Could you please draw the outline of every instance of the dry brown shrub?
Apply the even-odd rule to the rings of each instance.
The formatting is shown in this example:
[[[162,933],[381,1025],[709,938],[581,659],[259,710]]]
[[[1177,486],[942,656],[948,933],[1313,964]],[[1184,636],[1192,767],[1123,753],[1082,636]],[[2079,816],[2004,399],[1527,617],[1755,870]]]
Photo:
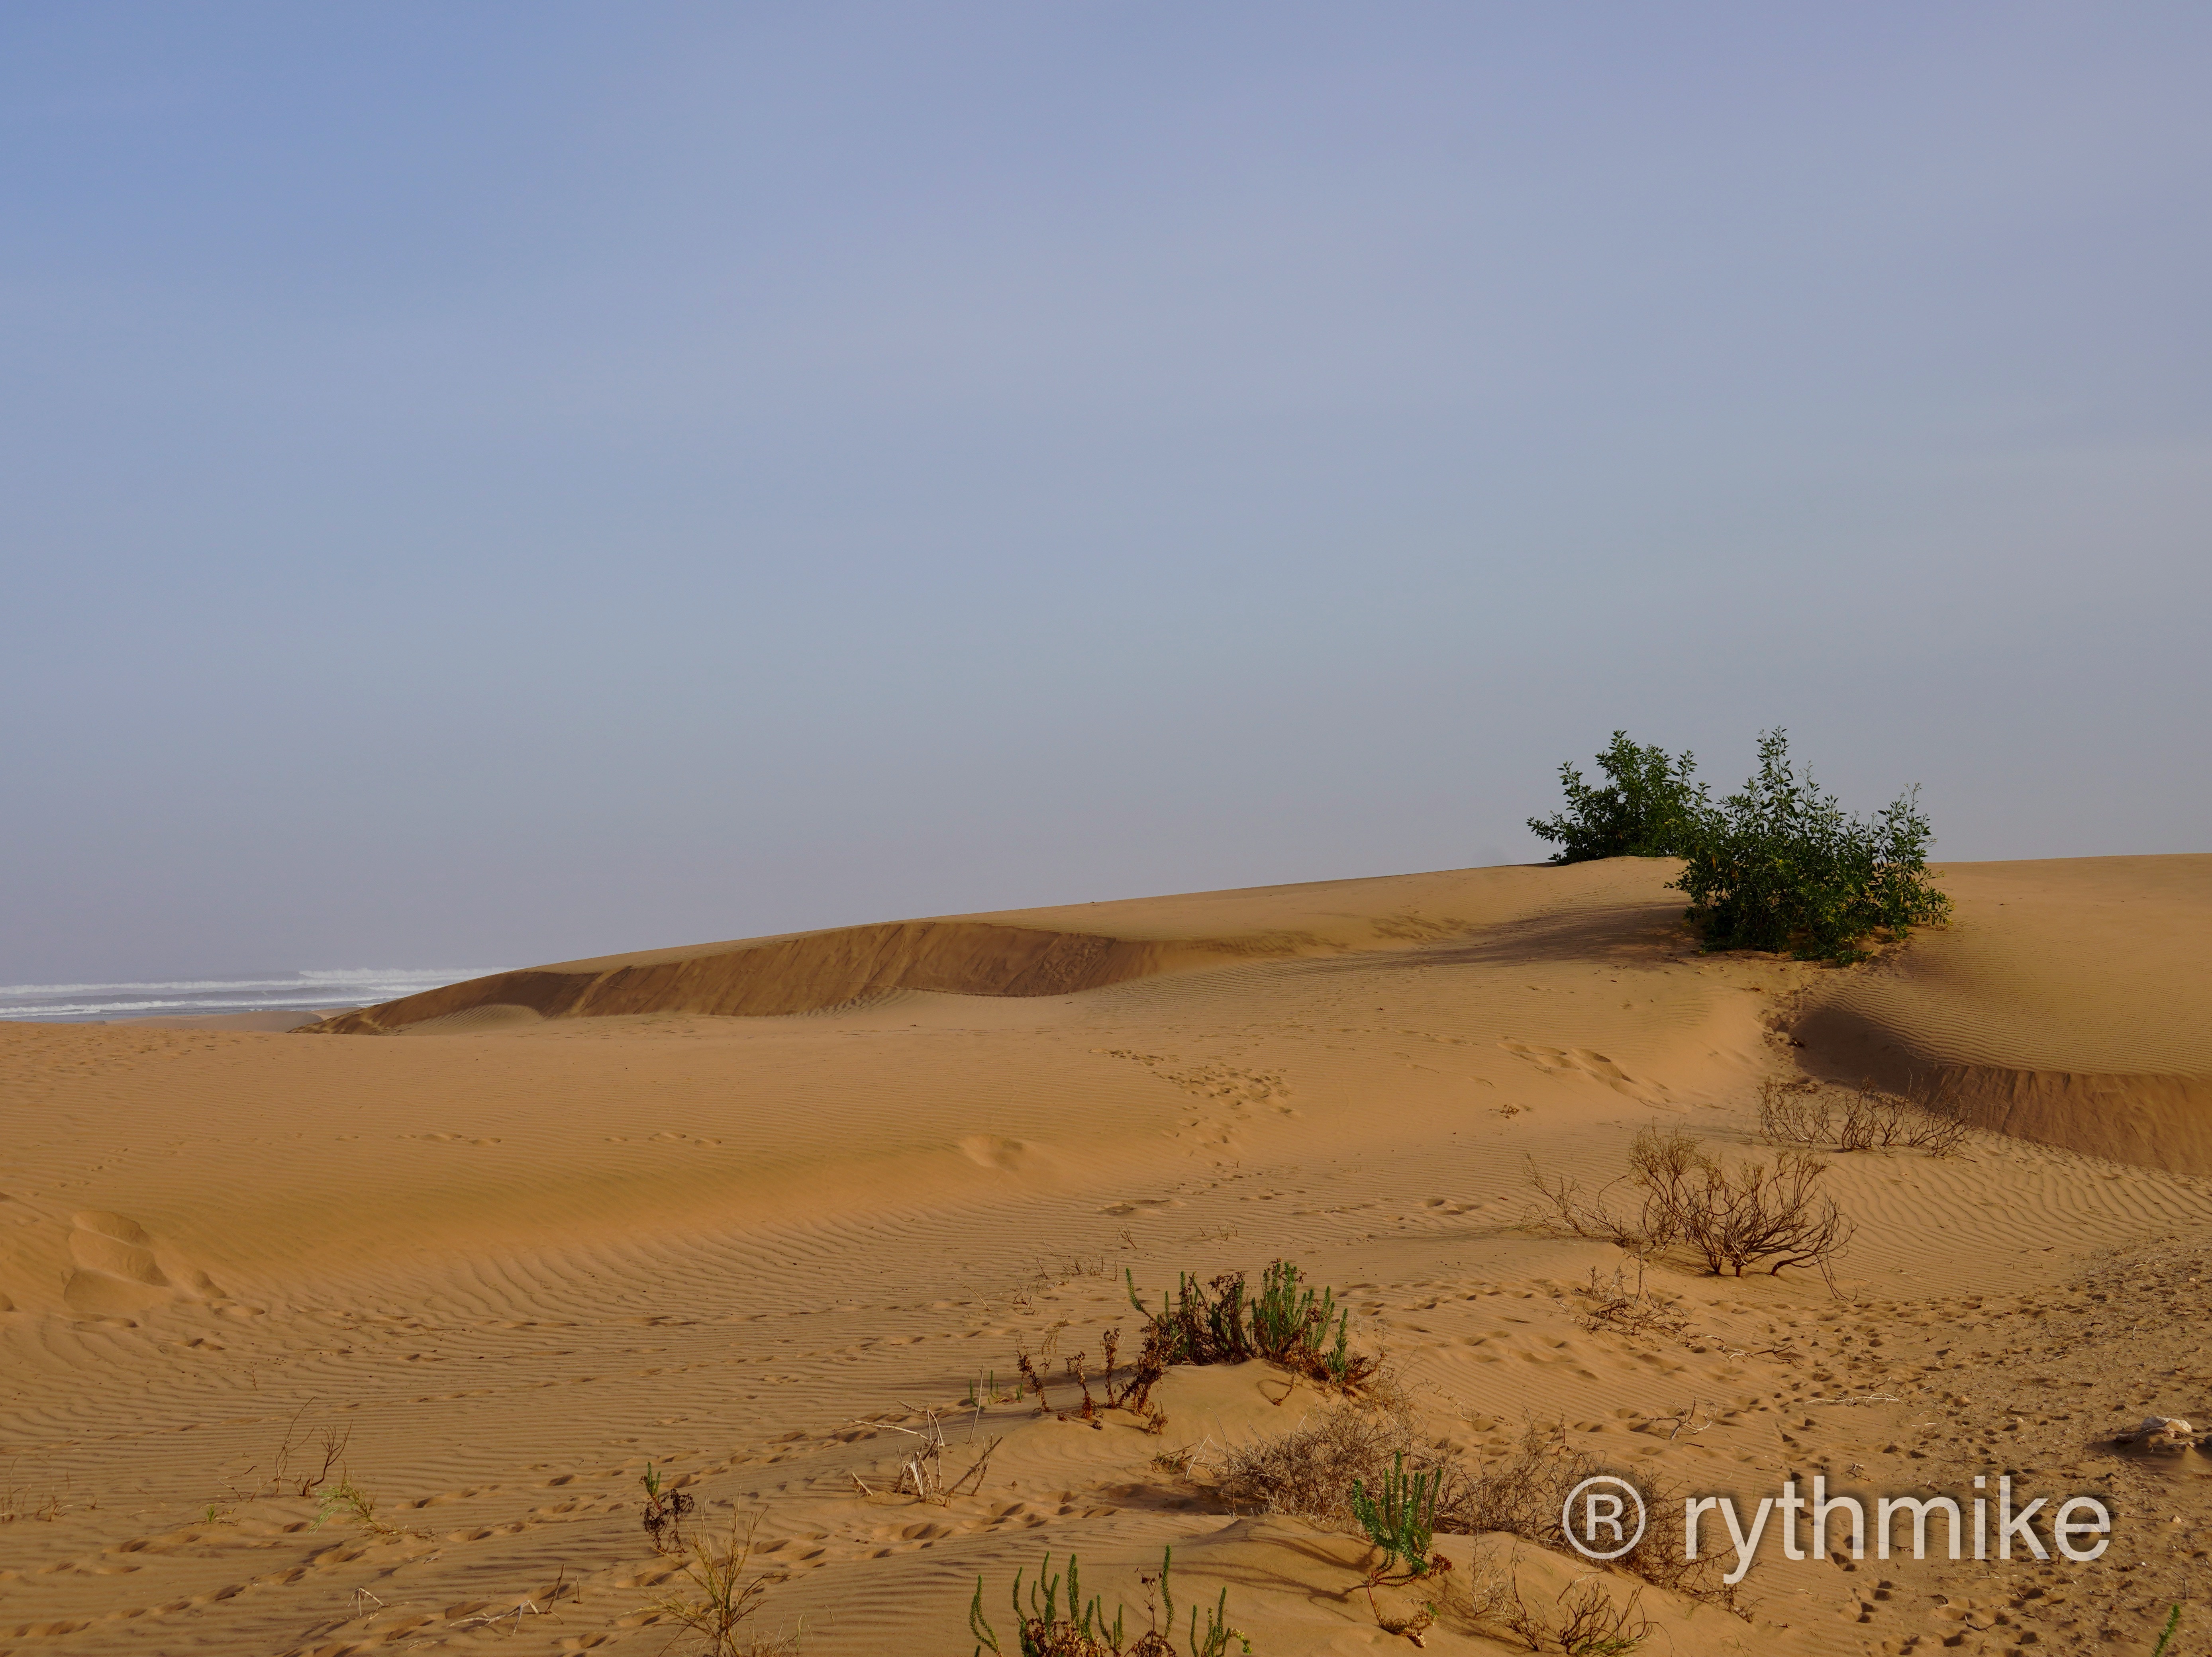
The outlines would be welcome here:
[[[1547,1550],[1574,1557],[1562,1523],[1564,1506],[1574,1488],[1593,1476],[1609,1475],[1626,1479],[1643,1492],[1648,1512],[1656,1514],[1673,1505],[1673,1492],[1604,1463],[1570,1442],[1563,1426],[1530,1423],[1513,1451],[1468,1479],[1464,1525],[1453,1527],[1469,1533],[1502,1533],[1522,1539]],[[1611,1563],[1617,1569],[1669,1591],[1746,1617],[1736,1587],[1723,1581],[1719,1566],[1713,1559],[1688,1560],[1662,1541],[1654,1523],[1629,1553]]]
[[[1759,1106],[1760,1133],[1769,1143],[1848,1151],[1916,1148],[1940,1156],[1956,1151],[1969,1132],[1959,1110],[1954,1085],[1913,1083],[1912,1096],[1881,1091],[1867,1083],[1848,1095],[1838,1095],[1811,1078],[1768,1079],[1761,1083]]]
[[[1284,1434],[1227,1451],[1219,1458],[1216,1489],[1231,1502],[1304,1518],[1351,1533],[1360,1533],[1348,1500],[1355,1479],[1373,1489],[1402,1453],[1407,1467],[1429,1471],[1440,1484],[1434,1527],[1440,1533],[1465,1535],[1501,1533],[1577,1560],[1562,1527],[1562,1508],[1574,1487],[1601,1472],[1626,1476],[1570,1444],[1563,1428],[1531,1424],[1513,1452],[1475,1472],[1447,1443],[1422,1438],[1407,1413],[1343,1404],[1317,1412]],[[1594,1581],[1579,1584],[1552,1604],[1528,1604],[1522,1595],[1510,1567],[1476,1570],[1459,1587],[1439,1581],[1440,1607],[1505,1630],[1533,1650],[1626,1651],[1650,1630],[1634,1593],[1620,1601]],[[1662,1541],[1656,1524],[1612,1569],[1640,1581],[1747,1618],[1748,1610],[1713,1559],[1689,1561]],[[1671,1506],[1674,1495],[1638,1480],[1654,1514]]]
[[[1632,1591],[1625,1601],[1617,1600],[1595,1576],[1583,1578],[1562,1591],[1550,1607],[1529,1604],[1521,1593],[1517,1578],[1508,1567],[1487,1610],[1478,1617],[1504,1628],[1531,1652],[1556,1651],[1580,1657],[1619,1657],[1632,1651],[1650,1636],[1653,1624],[1640,1609],[1641,1587]]]
[[[1705,1161],[1668,1199],[1679,1204],[1683,1238],[1716,1276],[1731,1268],[1741,1278],[1747,1266],[1765,1266],[1772,1276],[1788,1266],[1811,1266],[1826,1272],[1855,1234],[1856,1227],[1817,1187],[1828,1165],[1803,1151],[1784,1150],[1771,1164],[1751,1161],[1731,1168],[1716,1161]]]
[[[1376,1489],[1401,1455],[1407,1472],[1431,1473],[1438,1481],[1435,1527],[1448,1532],[1459,1532],[1468,1490],[1464,1464],[1448,1443],[1422,1438],[1407,1408],[1344,1402],[1328,1405],[1283,1433],[1227,1449],[1218,1458],[1215,1488],[1228,1502],[1256,1510],[1291,1514],[1356,1534],[1360,1533],[1351,1504],[1355,1483]]]
[[[1638,1211],[1616,1211],[1608,1199],[1616,1181],[1589,1193],[1571,1176],[1548,1174],[1529,1158],[1525,1164],[1526,1178],[1543,1199],[1542,1208],[1529,1217],[1529,1222],[1554,1234],[1608,1241],[1642,1261],[1659,1253],[1677,1240],[1666,1215],[1653,1205],[1647,1193]]]
[[[1258,1510],[1291,1514],[1356,1535],[1361,1533],[1350,1502],[1355,1480],[1374,1490],[1401,1454],[1407,1470],[1429,1472],[1438,1484],[1433,1528],[1449,1535],[1506,1534],[1579,1561],[1563,1529],[1562,1509],[1575,1486],[1596,1475],[1630,1476],[1573,1446],[1562,1426],[1529,1423],[1514,1450],[1476,1470],[1448,1442],[1422,1435],[1401,1393],[1392,1408],[1346,1401],[1315,1412],[1285,1432],[1225,1450],[1217,1459],[1214,1487],[1229,1502]],[[1459,1589],[1467,1615],[1504,1627],[1519,1637],[1639,1638],[1648,1626],[1632,1598],[1619,1605],[1600,1590],[1571,1593],[1553,1607],[1523,1604],[1508,1569],[1504,1573],[1477,1571]],[[1749,1611],[1714,1559],[1686,1560],[1663,1542],[1654,1523],[1629,1553],[1611,1563],[1614,1571],[1747,1618]],[[1655,1516],[1672,1506],[1675,1495],[1640,1477],[1632,1478]]]
[[[1538,1222],[1554,1231],[1609,1241],[1643,1260],[1679,1244],[1696,1253],[1715,1275],[1764,1265],[1772,1275],[1789,1266],[1811,1266],[1826,1274],[1856,1229],[1818,1187],[1828,1165],[1802,1150],[1784,1150],[1771,1162],[1754,1161],[1731,1166],[1705,1152],[1701,1140],[1679,1130],[1645,1129],[1632,1142],[1629,1174],[1589,1196],[1567,1176],[1549,1177],[1530,1162],[1528,1175],[1550,1210]],[[1633,1211],[1615,1211],[1608,1198],[1613,1188],[1626,1182],[1638,1204]]]

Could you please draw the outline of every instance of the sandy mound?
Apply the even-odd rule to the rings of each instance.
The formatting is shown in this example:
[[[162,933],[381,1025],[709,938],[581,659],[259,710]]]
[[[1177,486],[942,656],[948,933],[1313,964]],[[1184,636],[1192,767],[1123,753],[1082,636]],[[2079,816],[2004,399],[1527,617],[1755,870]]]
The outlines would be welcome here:
[[[755,1563],[775,1572],[756,1630],[805,1632],[805,1657],[968,1652],[975,1593],[1012,1653],[1011,1587],[1047,1553],[1142,1626],[1147,1575],[1172,1545],[1178,1606],[1221,1604],[1263,1656],[1408,1650],[1426,1589],[1361,1587],[1370,1552],[1341,1523],[1230,1492],[1224,1457],[1325,1415],[1327,1394],[1262,1363],[1171,1371],[1148,1415],[1080,1402],[1127,1375],[1139,1320],[1127,1298],[1287,1258],[1340,1295],[1355,1343],[1391,1355],[1409,1430],[1480,1466],[1509,1466],[1533,1421],[1567,1448],[1679,1489],[1752,1501],[1816,1472],[1858,1493],[1956,1490],[2008,1468],[2039,1493],[2104,1492],[2120,1527],[2105,1567],[1760,1553],[1741,1616],[1507,1536],[1447,1537],[1455,1582],[1510,1587],[1535,1616],[1597,1590],[1653,1622],[1640,1651],[1851,1657],[1873,1650],[2144,1650],[2201,1564],[2212,1492],[2196,1452],[2114,1445],[2148,1416],[2209,1419],[2197,1316],[2212,1270],[2212,1182],[1978,1132],[1965,1156],[1838,1155],[1826,1185],[1859,1227],[1833,1288],[1809,1272],[1717,1278],[1670,1254],[1644,1267],[1646,1319],[1604,1310],[1639,1282],[1619,1249],[1530,1229],[1528,1163],[1599,1187],[1620,1175],[1639,1129],[1682,1127],[1724,1159],[1754,1157],[1758,1085],[1875,1022],[1996,1072],[2197,1076],[2202,978],[2185,951],[2203,859],[2171,859],[2176,883],[2102,930],[2082,889],[2150,891],[2100,865],[1960,871],[1960,925],[1855,970],[1694,952],[1660,863],[1471,871],[927,921],[564,963],[375,1009],[374,1028],[437,1039],[313,1040],[222,1027],[0,1025],[0,1654],[343,1654],[426,1649],[660,1654],[686,1570],[641,1527],[647,1472],[689,1499],[693,1534],[757,1522]],[[1420,1632],[1431,1651],[1525,1651],[1460,1593]],[[913,1489],[933,1411],[945,1434],[943,1501]],[[1021,1352],[1042,1364],[1048,1410],[1017,1379]]]
[[[1953,1089],[1974,1121],[2013,1135],[2142,1165],[2212,1174],[2212,854],[1948,865],[1944,879],[1958,906],[1950,926],[1922,933],[1875,969],[1833,975],[1809,992],[1795,1029],[1812,1069],[1841,1078],[1902,1085],[1915,1075]]]

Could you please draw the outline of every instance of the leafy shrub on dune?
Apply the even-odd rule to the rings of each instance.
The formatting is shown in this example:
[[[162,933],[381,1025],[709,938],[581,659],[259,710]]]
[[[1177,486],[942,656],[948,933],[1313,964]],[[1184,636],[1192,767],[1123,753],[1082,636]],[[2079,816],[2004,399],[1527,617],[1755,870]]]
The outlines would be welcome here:
[[[1687,865],[1673,884],[1692,898],[1689,915],[1711,948],[1789,950],[1802,959],[1863,959],[1861,940],[1878,932],[1901,938],[1914,925],[1939,923],[1948,916],[1951,901],[1935,886],[1924,856],[1933,831],[1913,787],[1869,819],[1847,815],[1833,795],[1820,792],[1808,769],[1801,779],[1789,756],[1785,731],[1777,729],[1760,737],[1759,769],[1740,792],[1696,812],[1682,853]]]
[[[1539,838],[1561,845],[1550,861],[1565,864],[1617,856],[1666,856],[1680,854],[1690,819],[1702,804],[1702,791],[1691,786],[1695,756],[1686,750],[1676,759],[1658,746],[1640,747],[1619,729],[1595,762],[1608,780],[1602,786],[1589,786],[1571,762],[1562,763],[1559,774],[1569,810],[1549,819],[1529,818],[1528,825]]]
[[[1685,866],[1670,885],[1691,898],[1686,915],[1711,950],[1753,949],[1844,963],[1865,957],[1864,940],[1877,934],[1900,939],[1916,925],[1940,923],[1948,916],[1951,901],[1936,886],[1925,859],[1933,830],[1911,788],[1870,818],[1852,816],[1790,760],[1785,731],[1778,728],[1760,736],[1758,769],[1740,791],[1714,804],[1705,786],[1691,782],[1694,756],[1636,744],[1620,731],[1597,762],[1609,780],[1602,786],[1589,786],[1571,764],[1560,768],[1569,809],[1553,818],[1528,820],[1533,832],[1562,846],[1552,861],[1569,863],[1617,855],[1678,856]]]

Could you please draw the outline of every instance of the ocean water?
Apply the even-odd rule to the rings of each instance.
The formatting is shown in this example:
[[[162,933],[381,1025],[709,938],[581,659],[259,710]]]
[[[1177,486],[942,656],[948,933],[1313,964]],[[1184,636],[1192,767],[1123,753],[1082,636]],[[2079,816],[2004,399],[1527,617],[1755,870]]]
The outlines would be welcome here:
[[[277,1010],[320,1011],[374,1005],[430,988],[483,975],[492,969],[345,969],[303,971],[277,977],[100,984],[0,985],[0,1020],[75,1022]]]

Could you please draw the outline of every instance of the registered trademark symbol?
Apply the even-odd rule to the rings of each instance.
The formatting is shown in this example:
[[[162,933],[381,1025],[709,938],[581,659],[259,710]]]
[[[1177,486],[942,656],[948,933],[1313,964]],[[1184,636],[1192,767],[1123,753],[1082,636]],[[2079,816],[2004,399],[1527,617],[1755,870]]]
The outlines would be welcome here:
[[[1641,1492],[1626,1479],[1611,1475],[1598,1475],[1582,1481],[1570,1492],[1561,1508],[1562,1528],[1571,1547],[1593,1560],[1612,1560],[1628,1553],[1641,1539],[1649,1520]]]

